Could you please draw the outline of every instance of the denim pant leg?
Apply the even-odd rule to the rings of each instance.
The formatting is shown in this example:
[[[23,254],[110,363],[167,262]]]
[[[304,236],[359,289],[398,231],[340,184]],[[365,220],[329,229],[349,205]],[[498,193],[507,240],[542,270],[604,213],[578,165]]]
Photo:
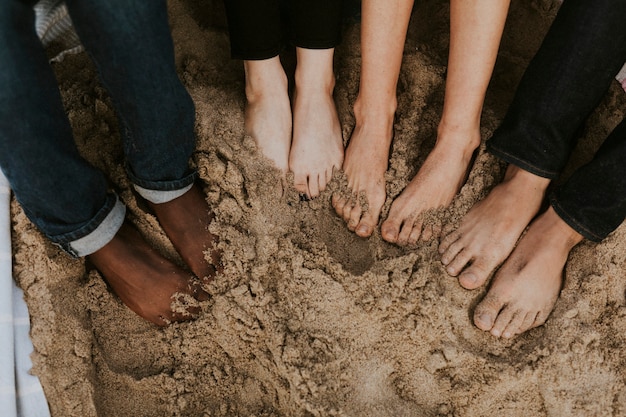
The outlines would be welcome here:
[[[176,73],[173,43],[169,27],[166,0],[67,0],[67,6],[77,32],[85,48],[96,64],[103,83],[110,95],[120,121],[121,131],[129,176],[140,194],[153,203],[163,203],[182,195],[193,183],[197,173],[189,168],[190,159],[195,147],[195,110],[193,101]]]
[[[491,153],[536,175],[552,179],[558,177],[569,158],[575,144],[576,134],[589,114],[598,104],[626,59],[626,0],[571,0],[563,3],[539,50],[530,63],[518,87],[512,103],[501,125],[487,143],[488,149]]]
[[[103,174],[87,163],[79,154],[75,145],[69,123],[64,111],[56,80],[43,48],[36,35],[34,23],[33,1],[4,0],[0,4],[0,115],[0,166],[29,219],[49,238],[73,255],[85,255],[97,249],[90,240],[84,239],[96,230],[103,240],[112,238],[121,224],[124,216],[124,209],[114,194],[107,194],[107,182]],[[80,244],[72,247],[77,240]]]
[[[550,195],[550,203],[558,215],[571,227],[586,238],[593,241],[600,241],[617,228],[626,219],[626,118],[613,131],[600,148],[591,162],[575,171],[565,184]]]

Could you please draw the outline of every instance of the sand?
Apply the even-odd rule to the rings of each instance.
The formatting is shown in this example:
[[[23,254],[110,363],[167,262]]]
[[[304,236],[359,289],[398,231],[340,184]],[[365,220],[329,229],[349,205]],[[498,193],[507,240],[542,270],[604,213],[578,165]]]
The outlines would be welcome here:
[[[198,147],[194,157],[217,217],[212,229],[220,237],[226,269],[208,290],[212,295],[196,321],[159,329],[135,315],[114,296],[96,271],[89,270],[82,260],[73,260],[45,240],[14,200],[12,205],[15,257],[15,277],[25,292],[32,318],[34,373],[40,377],[54,417],[167,416],[399,416],[626,416],[626,305],[626,229],[623,225],[601,244],[583,242],[574,249],[567,265],[563,292],[546,324],[510,341],[498,340],[474,327],[469,317],[486,290],[464,291],[442,268],[434,241],[408,250],[384,242],[378,233],[366,240],[351,234],[330,207],[329,198],[338,181],[313,202],[301,201],[293,190],[276,199],[277,172],[260,155],[243,130],[243,73],[240,61],[231,61],[219,1],[170,0],[171,21],[180,75],[197,104]],[[443,97],[448,25],[447,1],[425,0],[416,4],[399,85],[399,107],[388,175],[384,217],[392,200],[412,178],[433,145]],[[84,53],[54,65],[81,153],[105,172],[129,208],[130,217],[146,237],[167,256],[178,259],[155,218],[135,199],[123,169],[122,152],[111,103]],[[520,77],[558,8],[555,0],[516,0],[513,4],[485,108],[482,127],[483,140],[487,140],[503,116]],[[358,24],[347,24],[336,62],[337,81],[336,98],[346,142],[355,122],[351,110],[357,93],[360,60]],[[624,117],[626,98],[616,82],[585,128],[568,172],[588,160],[605,136]],[[501,179],[504,166],[482,148],[468,181],[443,218],[453,223]]]

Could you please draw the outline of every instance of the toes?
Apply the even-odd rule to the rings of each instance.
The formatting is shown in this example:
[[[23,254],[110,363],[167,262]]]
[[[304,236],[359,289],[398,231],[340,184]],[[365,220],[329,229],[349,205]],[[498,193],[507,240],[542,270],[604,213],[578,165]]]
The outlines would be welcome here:
[[[408,244],[411,245],[416,245],[421,236],[422,240],[424,240],[424,235],[426,232],[426,228],[422,229],[422,224],[418,224],[413,226],[410,234],[408,240]]]
[[[311,198],[315,198],[318,197],[320,193],[319,180],[319,175],[315,174],[308,177],[308,193],[307,195]]]
[[[361,220],[362,210],[358,204],[351,207],[351,208],[344,217],[347,223],[348,229],[351,231],[355,231],[359,225]]]
[[[434,233],[434,228],[431,224],[427,226],[423,227],[422,231],[421,236],[418,236],[419,239],[421,237],[421,241],[425,242],[429,241],[435,234]]]
[[[515,312],[510,306],[505,306],[498,314],[494,323],[490,331],[493,336],[498,337],[502,336],[503,332],[512,320],[514,316]]]
[[[464,288],[469,289],[474,289],[484,284],[489,276],[491,272],[492,268],[485,266],[480,260],[476,260],[462,272],[459,277],[459,282]]]
[[[368,211],[362,216],[355,231],[356,234],[361,237],[367,237],[371,236],[378,221],[378,214],[375,215]]]
[[[194,298],[199,301],[207,301],[210,297],[210,296],[203,288],[200,281],[194,280],[190,283],[190,287],[191,293]]]
[[[405,246],[410,243],[409,241],[412,233],[415,229],[417,233],[421,234],[421,224],[413,224],[410,220],[406,220],[401,227],[400,230],[397,241],[397,245]]]
[[[343,216],[343,213],[344,207],[347,201],[346,199],[338,194],[333,194],[331,199],[331,203],[336,212],[339,216]]]
[[[391,243],[395,243],[398,241],[399,231],[400,233],[401,222],[398,222],[396,219],[388,218],[383,223],[381,226],[381,235],[384,240]]]
[[[483,300],[479,303],[474,312],[474,317],[473,317],[475,325],[480,329],[486,331],[490,331],[493,327],[500,311],[504,305],[499,300],[488,293]]]
[[[509,339],[522,332],[521,326],[524,321],[527,314],[526,312],[522,312],[518,311],[513,316],[508,324],[501,333],[503,338]]]
[[[298,174],[294,173],[294,182],[293,184],[295,189],[300,193],[305,194],[308,196],[310,196],[308,184],[307,177],[306,175]]]
[[[444,229],[444,237],[441,241],[438,249],[440,254],[445,255],[442,257],[442,261],[445,265],[451,261],[462,248],[462,246],[458,246],[455,251],[455,249],[451,249],[451,246],[461,238],[461,234],[459,232],[455,231],[446,234]],[[448,261],[444,261],[445,258]]]
[[[442,258],[442,262],[448,274],[452,276],[458,276],[458,275],[472,259],[471,253],[467,250],[463,250],[463,246],[459,245],[460,249],[455,249],[453,252],[444,254]]]
[[[541,311],[537,313],[537,315],[530,328],[532,328],[540,326],[544,324],[548,317],[551,311],[551,309],[546,310],[548,311]]]

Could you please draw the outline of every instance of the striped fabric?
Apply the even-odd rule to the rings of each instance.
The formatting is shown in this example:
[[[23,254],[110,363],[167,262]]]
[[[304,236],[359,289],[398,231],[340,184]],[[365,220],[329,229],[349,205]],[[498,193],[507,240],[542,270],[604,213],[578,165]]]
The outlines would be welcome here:
[[[34,7],[36,15],[36,31],[44,46],[48,47],[53,44],[57,47],[54,48],[55,53],[51,59],[54,62],[62,61],[65,55],[82,52],[83,48],[78,37],[73,28],[71,19],[64,1],[60,0],[40,0]]]
[[[10,189],[6,179],[0,170],[0,412],[3,417],[49,417],[50,414],[43,390],[37,377],[28,373],[31,367],[30,355],[33,349],[29,334],[29,315],[22,291],[16,285],[12,277],[12,260],[10,226]]]

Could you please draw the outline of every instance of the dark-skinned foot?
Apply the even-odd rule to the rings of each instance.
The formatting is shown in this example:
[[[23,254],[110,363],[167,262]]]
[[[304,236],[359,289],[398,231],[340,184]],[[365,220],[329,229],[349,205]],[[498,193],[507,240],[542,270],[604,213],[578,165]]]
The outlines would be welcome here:
[[[196,276],[206,282],[213,279],[217,270],[221,268],[220,251],[216,249],[218,238],[209,232],[209,226],[214,216],[199,185],[195,183],[192,188],[181,196],[166,203],[159,204],[149,203],[166,234],[186,264]]]
[[[112,240],[102,248],[87,257],[90,262],[99,270],[108,284],[126,306],[143,318],[163,327],[171,322],[191,320],[200,310],[196,301],[205,301],[210,297],[202,288],[200,282],[190,274],[162,256],[150,246],[133,226],[124,223]]]

